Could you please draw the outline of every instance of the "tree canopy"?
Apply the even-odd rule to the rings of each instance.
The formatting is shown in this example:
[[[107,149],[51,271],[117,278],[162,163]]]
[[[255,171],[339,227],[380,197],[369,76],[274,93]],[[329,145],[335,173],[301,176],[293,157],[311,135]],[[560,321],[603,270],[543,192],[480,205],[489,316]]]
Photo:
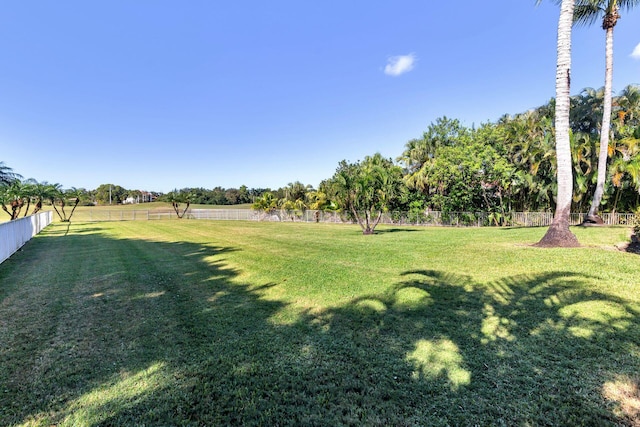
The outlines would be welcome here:
[[[372,234],[381,219],[382,213],[388,211],[395,201],[400,198],[402,190],[402,169],[395,165],[392,160],[383,158],[381,154],[377,153],[372,156],[367,156],[362,162],[349,163],[345,160],[341,161],[333,177],[321,185],[321,190],[330,196],[339,207],[350,214],[362,228],[363,234]]]

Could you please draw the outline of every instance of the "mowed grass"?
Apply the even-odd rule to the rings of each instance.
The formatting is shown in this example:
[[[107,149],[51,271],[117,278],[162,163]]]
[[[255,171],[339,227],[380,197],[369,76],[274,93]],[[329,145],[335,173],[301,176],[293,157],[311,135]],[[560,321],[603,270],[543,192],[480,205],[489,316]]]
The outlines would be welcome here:
[[[162,214],[162,219],[178,219],[174,209],[170,203],[166,202],[150,202],[148,203],[100,205],[96,206],[77,206],[71,219],[74,222],[104,220],[139,219],[144,218],[148,215],[152,217]],[[240,209],[247,210],[251,208],[251,204],[223,205],[213,205],[191,204],[188,210],[199,209]],[[44,211],[55,211],[52,205],[46,204],[42,207]],[[65,209],[66,216],[68,217],[74,207],[67,205]],[[5,213],[4,217],[0,216],[0,222],[5,222],[10,219]],[[182,202],[179,206],[181,214],[187,204]],[[54,212],[53,221],[60,222],[58,215]],[[56,204],[57,211],[61,211],[60,207]],[[33,207],[30,207],[29,212],[33,212]]]
[[[172,425],[395,425],[640,425],[640,256],[618,251],[615,246],[629,239],[628,228],[574,229],[584,247],[575,249],[540,249],[529,246],[539,240],[546,229],[381,228],[375,236],[362,236],[358,227],[322,224],[184,221],[94,223],[53,224],[0,267],[0,425],[23,426]]]

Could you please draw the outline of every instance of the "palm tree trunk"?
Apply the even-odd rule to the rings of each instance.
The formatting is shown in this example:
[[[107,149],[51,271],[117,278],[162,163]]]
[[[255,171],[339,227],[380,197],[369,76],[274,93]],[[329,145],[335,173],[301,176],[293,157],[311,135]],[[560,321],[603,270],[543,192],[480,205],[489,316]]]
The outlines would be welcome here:
[[[74,205],[70,213],[68,220],[70,221],[76,208],[78,205],[80,200],[79,197],[76,200]]]
[[[62,213],[62,222],[67,222],[67,218],[65,210],[66,203],[65,202],[63,196],[61,196],[60,201],[60,209]]]
[[[27,202],[26,209],[24,213],[23,217],[26,217],[28,215],[28,211],[30,207],[30,199],[28,199]]]
[[[573,188],[572,164],[570,146],[569,122],[570,102],[571,39],[574,6],[576,0],[562,0],[558,27],[557,44],[556,96],[555,119],[555,129],[557,164],[557,203],[553,221],[546,233],[537,245],[543,247],[572,247],[579,246],[577,239],[569,229],[570,212]]]
[[[42,208],[42,200],[40,199],[39,198],[34,208],[33,214],[35,214],[39,212]]]
[[[621,192],[622,186],[621,186],[617,188],[616,195],[614,201],[613,209],[612,210],[612,214],[616,214],[615,213],[617,209],[617,205],[619,201]]]
[[[63,217],[58,210],[55,203],[55,199],[52,197],[50,200],[51,203],[54,210],[58,216],[62,223],[63,221],[64,223],[64,219]]]
[[[357,222],[360,226],[363,231],[363,233],[366,229],[366,228],[360,216],[357,211],[353,205],[354,204],[350,204],[350,208],[353,215]]]
[[[12,216],[11,211],[10,213],[8,209],[3,203],[1,206],[3,211],[5,211],[11,218]]]
[[[366,226],[363,232],[364,235],[368,235],[373,234],[373,231],[371,227],[371,208],[368,208],[370,209],[365,210],[365,222]]]
[[[612,105],[612,87],[613,65],[613,27],[606,28],[606,58],[605,81],[603,107],[603,115],[600,136],[600,145],[598,161],[598,170],[596,188],[587,217],[586,222],[602,224],[602,220],[598,215],[599,206],[603,196],[606,177],[607,162],[610,131],[610,125]]]
[[[378,213],[376,218],[372,226],[372,232],[374,231],[377,226],[380,222],[382,218],[383,213],[381,209]]]

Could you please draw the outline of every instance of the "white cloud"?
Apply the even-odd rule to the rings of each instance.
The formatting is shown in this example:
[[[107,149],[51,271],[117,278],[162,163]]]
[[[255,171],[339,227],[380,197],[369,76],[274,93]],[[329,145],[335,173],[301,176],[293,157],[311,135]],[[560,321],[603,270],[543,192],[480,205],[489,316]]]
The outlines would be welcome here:
[[[638,59],[640,59],[640,44],[638,44],[633,51],[630,56],[633,58]]]
[[[410,71],[413,69],[416,58],[414,54],[410,54],[406,55],[394,56],[389,58],[384,70],[385,74],[392,76],[398,76],[405,73]]]

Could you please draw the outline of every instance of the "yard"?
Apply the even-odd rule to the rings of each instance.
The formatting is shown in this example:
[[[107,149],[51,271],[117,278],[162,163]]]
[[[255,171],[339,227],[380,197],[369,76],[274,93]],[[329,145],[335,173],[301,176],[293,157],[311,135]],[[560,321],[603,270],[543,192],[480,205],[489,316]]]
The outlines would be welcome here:
[[[429,425],[640,425],[640,257],[617,249],[630,236],[627,228],[574,228],[583,247],[575,249],[542,249],[531,247],[544,234],[545,228],[381,228],[375,236],[362,236],[359,227],[348,225],[173,220],[96,223],[53,224],[0,266],[0,425],[20,426],[171,425]]]

